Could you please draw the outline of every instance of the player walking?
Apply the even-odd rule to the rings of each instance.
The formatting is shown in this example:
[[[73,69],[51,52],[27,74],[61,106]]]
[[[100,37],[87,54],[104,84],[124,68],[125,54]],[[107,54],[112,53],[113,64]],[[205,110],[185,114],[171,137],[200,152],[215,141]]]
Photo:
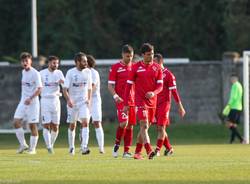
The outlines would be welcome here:
[[[126,98],[129,94],[132,84],[135,84],[135,103],[137,110],[137,117],[139,121],[140,125],[140,130],[138,134],[136,148],[134,158],[137,159],[142,159],[141,151],[144,144],[149,160],[155,156],[155,154],[150,143],[150,139],[148,133],[149,124],[152,123],[155,115],[156,102],[157,98],[157,94],[161,91],[163,86],[162,71],[161,67],[157,63],[153,62],[154,51],[154,47],[148,43],[144,43],[141,48],[141,52],[142,54],[143,60],[138,62],[133,65],[127,83],[126,87],[124,105],[125,103],[124,111],[127,112],[128,104],[128,98]]]
[[[136,123],[135,111],[134,96],[134,86],[128,94],[128,115],[123,112],[124,105],[125,89],[128,78],[129,73],[132,67],[132,61],[134,52],[132,47],[129,45],[124,45],[122,49],[122,60],[112,66],[110,70],[108,85],[108,88],[115,101],[116,106],[117,110],[117,114],[119,123],[119,126],[117,127],[115,144],[113,150],[113,156],[116,157],[118,156],[118,150],[122,139],[124,136],[124,149],[123,158],[131,158],[132,156],[129,150],[132,144],[133,134],[133,127]]]
[[[30,53],[24,52],[20,56],[21,63],[23,68],[22,72],[21,87],[21,99],[18,105],[14,115],[14,125],[16,133],[16,136],[20,144],[20,146],[16,153],[22,153],[24,151],[29,149],[28,154],[36,154],[36,148],[38,140],[38,134],[37,123],[39,123],[39,114],[40,108],[38,95],[40,94],[42,86],[41,78],[38,71],[32,67],[32,57]],[[26,120],[28,123],[31,131],[30,142],[30,146],[29,148],[25,140],[24,131],[22,125],[22,120]]]
[[[63,84],[65,79],[61,70],[58,70],[59,62],[59,58],[56,56],[49,56],[48,61],[48,68],[41,70],[40,73],[42,81],[43,86],[41,94],[41,112],[43,128],[43,135],[48,152],[49,153],[53,153],[53,147],[57,137],[58,136],[61,112],[61,106],[59,97],[61,96],[60,89],[60,85],[62,85]]]
[[[82,139],[81,146],[81,150],[83,155],[91,153],[88,147],[89,135],[89,118],[90,116],[89,111],[89,107],[92,87],[91,72],[87,67],[87,58],[85,54],[81,52],[76,54],[74,59],[76,67],[73,68],[67,71],[64,88],[63,89],[64,96],[67,102],[67,121],[69,124],[68,135],[69,149],[69,153],[74,156],[75,152],[75,137],[76,121],[80,119],[81,127]]]

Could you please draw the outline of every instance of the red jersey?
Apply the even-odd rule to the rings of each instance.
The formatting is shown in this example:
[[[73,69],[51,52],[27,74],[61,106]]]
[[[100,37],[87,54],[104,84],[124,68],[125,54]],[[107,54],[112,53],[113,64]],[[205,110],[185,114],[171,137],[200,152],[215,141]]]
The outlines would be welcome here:
[[[117,63],[113,65],[112,65],[110,70],[108,83],[116,85],[115,86],[115,90],[116,94],[124,100],[125,94],[125,90],[129,74],[132,68],[132,64],[126,65],[121,61]],[[129,93],[128,104],[130,106],[134,106],[134,88],[133,86]]]
[[[179,103],[180,101],[179,95],[178,94],[176,85],[176,81],[175,77],[171,71],[166,68],[163,71],[163,89],[157,96],[157,106],[164,102],[171,103],[171,96],[173,91],[174,100],[175,98],[176,103]]]
[[[149,64],[144,64],[144,62],[143,61],[139,61],[132,66],[132,69],[130,73],[129,78],[127,82],[128,84],[126,89],[126,93],[128,93],[131,84],[135,83],[135,103],[137,107],[142,107],[155,108],[156,106],[157,95],[162,89],[163,82],[162,75],[162,71],[161,66],[154,62],[152,62]],[[151,91],[151,92],[154,92],[155,96],[149,99],[145,97],[146,93]],[[126,99],[125,102],[125,106],[126,104]]]

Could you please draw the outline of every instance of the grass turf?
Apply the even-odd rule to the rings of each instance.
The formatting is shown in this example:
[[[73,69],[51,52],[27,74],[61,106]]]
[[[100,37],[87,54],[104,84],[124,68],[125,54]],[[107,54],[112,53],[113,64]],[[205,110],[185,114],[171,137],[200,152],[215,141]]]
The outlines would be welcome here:
[[[145,160],[123,159],[120,157],[116,159],[111,157],[112,146],[115,133],[115,129],[113,124],[104,124],[106,146],[104,155],[99,154],[95,139],[95,131],[91,129],[90,145],[91,155],[81,155],[77,153],[73,157],[68,155],[66,127],[62,125],[60,134],[56,143],[55,151],[55,155],[48,155],[46,148],[45,150],[41,133],[37,152],[37,155],[15,154],[17,146],[17,142],[14,135],[0,135],[0,183],[46,183],[50,184],[55,183],[94,183],[109,183],[113,184],[118,183],[122,184],[125,183],[150,183],[189,184],[210,183],[221,184],[225,183],[230,184],[237,184],[250,183],[250,145],[233,144],[231,145],[227,144],[228,138],[228,131],[221,125],[203,125],[193,124],[179,125],[173,124],[168,131],[175,149],[175,154],[170,157],[159,156],[153,160],[143,159]],[[152,126],[150,131],[152,143],[155,143],[155,128]],[[77,148],[80,144],[77,140]],[[121,147],[120,153],[123,152]],[[136,127],[135,132],[138,132]]]

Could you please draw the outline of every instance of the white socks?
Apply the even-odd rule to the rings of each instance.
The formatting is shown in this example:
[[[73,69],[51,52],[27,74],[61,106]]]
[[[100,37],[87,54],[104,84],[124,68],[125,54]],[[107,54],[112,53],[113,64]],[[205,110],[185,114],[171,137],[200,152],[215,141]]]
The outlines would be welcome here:
[[[104,134],[102,126],[100,126],[100,127],[95,129],[96,133],[96,138],[99,146],[99,150],[102,151],[104,151]]]
[[[22,127],[20,128],[15,129],[16,135],[17,138],[21,146],[27,145],[26,140],[25,142],[24,131]]]
[[[54,144],[58,136],[59,131],[55,132],[52,130],[51,131],[51,144],[53,149],[54,145]]]
[[[82,128],[82,141],[81,148],[84,149],[82,148],[87,148],[88,147],[89,135],[89,127],[86,127]]]
[[[68,140],[70,150],[71,148],[75,148],[75,130],[71,131],[72,130],[68,129]]]
[[[38,136],[32,136],[31,134],[30,139],[30,150],[35,150],[37,145],[38,140]]]
[[[48,148],[52,148],[52,146],[51,135],[50,130],[49,130],[45,128],[43,128],[43,135],[45,143],[47,147]]]

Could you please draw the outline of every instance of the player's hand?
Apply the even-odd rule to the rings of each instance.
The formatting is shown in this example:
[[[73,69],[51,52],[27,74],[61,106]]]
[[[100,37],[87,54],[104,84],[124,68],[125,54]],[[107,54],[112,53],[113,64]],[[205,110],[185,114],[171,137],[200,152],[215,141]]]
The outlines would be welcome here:
[[[30,104],[32,100],[30,97],[28,98],[24,101],[25,106],[26,105],[30,105]]]
[[[183,118],[185,116],[186,112],[182,104],[180,102],[179,107],[179,115]]]
[[[146,93],[145,96],[148,100],[149,99],[155,96],[154,92],[150,91]]]
[[[67,101],[67,105],[71,108],[73,108],[74,105],[71,99],[70,99],[68,100]]]
[[[123,99],[116,94],[113,96],[113,97],[115,101],[115,102],[119,103],[123,102]]]
[[[59,84],[63,84],[64,82],[64,80],[60,79],[58,82]]]
[[[124,106],[123,109],[123,111],[127,116],[128,112],[128,106]]]

